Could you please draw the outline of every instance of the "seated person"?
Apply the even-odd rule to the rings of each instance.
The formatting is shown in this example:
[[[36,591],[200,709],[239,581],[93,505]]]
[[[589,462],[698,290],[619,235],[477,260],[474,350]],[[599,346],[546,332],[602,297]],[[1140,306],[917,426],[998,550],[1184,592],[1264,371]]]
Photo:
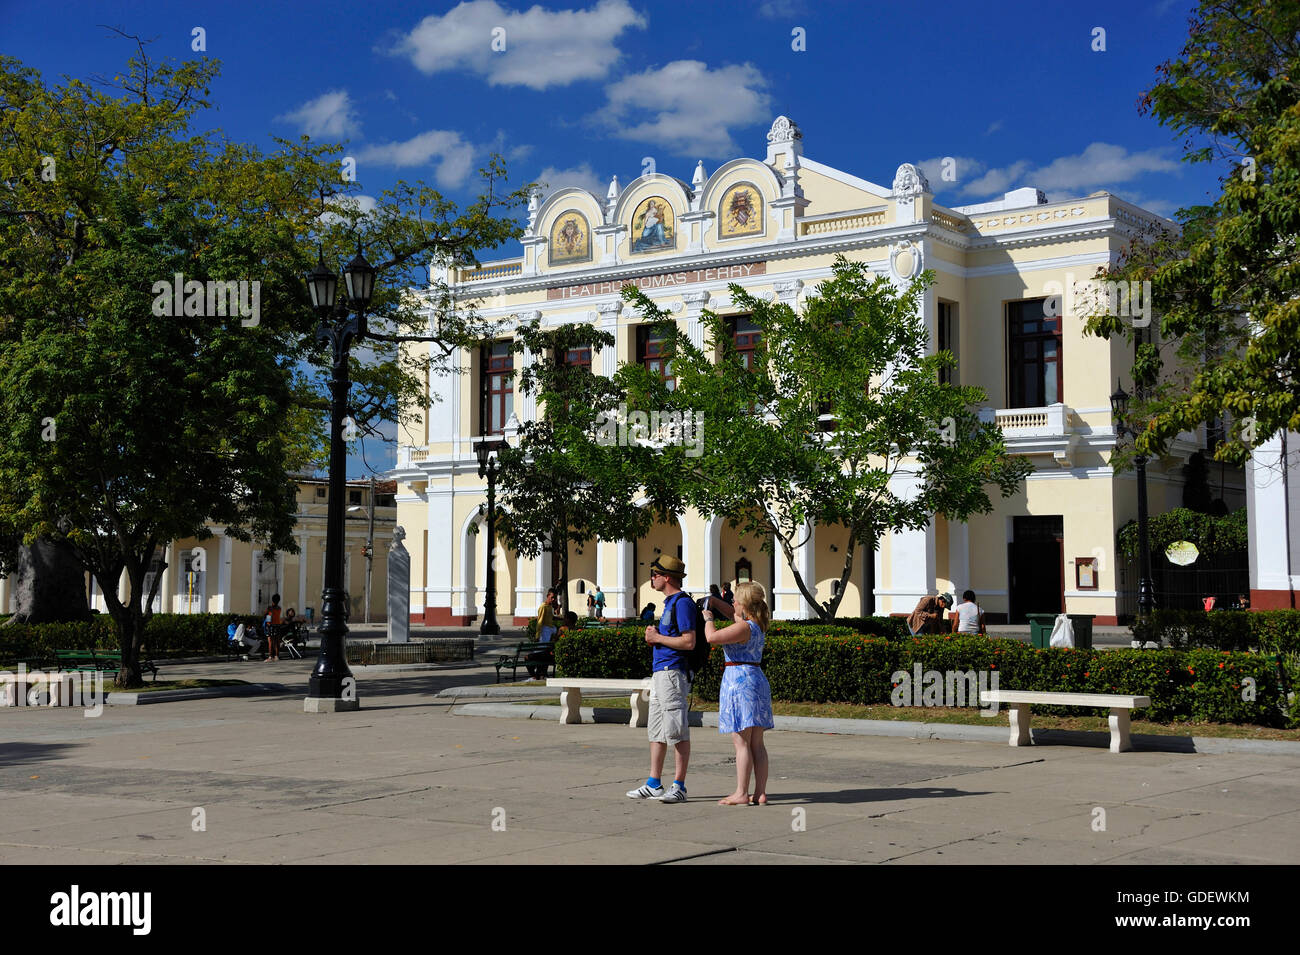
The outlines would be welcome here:
[[[540,679],[545,678],[547,669],[554,663],[554,651],[549,648],[545,650],[534,651],[526,656],[527,668],[530,675],[533,679]],[[557,640],[576,631],[578,618],[575,611],[567,611],[564,616],[564,621],[555,638]]]
[[[254,623],[239,622],[230,624],[228,628],[228,634],[233,648],[247,654],[255,653],[261,645],[261,641]]]
[[[639,618],[644,621],[654,621],[656,618],[656,606],[653,602],[649,602],[642,611]]]

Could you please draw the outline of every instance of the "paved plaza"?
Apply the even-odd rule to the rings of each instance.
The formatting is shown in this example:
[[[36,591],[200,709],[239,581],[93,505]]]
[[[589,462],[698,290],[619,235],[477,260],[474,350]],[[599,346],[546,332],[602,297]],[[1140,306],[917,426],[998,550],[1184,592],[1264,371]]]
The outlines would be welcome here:
[[[772,769],[768,807],[722,808],[715,801],[734,789],[734,747],[713,728],[695,728],[686,804],[635,803],[623,794],[644,780],[648,754],[645,731],[611,723],[564,726],[555,721],[467,716],[440,690],[493,682],[492,666],[374,672],[355,666],[362,708],[358,713],[304,714],[310,660],[166,666],[164,679],[234,677],[279,683],[283,691],[261,696],[106,707],[101,717],[86,718],[81,709],[17,708],[0,710],[0,863],[119,864],[156,863],[1047,863],[1190,864],[1295,863],[1300,861],[1300,754],[1137,752],[1114,755],[1101,746],[1043,745],[1016,750],[1000,742],[930,740],[775,731],[767,735]]]

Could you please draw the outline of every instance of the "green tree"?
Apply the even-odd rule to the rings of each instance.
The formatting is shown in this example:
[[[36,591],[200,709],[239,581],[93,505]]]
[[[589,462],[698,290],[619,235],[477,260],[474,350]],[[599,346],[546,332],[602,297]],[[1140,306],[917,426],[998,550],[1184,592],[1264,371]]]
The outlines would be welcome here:
[[[674,389],[639,365],[618,372],[631,407],[674,409],[700,416],[705,436],[698,457],[690,446],[668,444],[654,467],[677,478],[676,494],[704,514],[721,516],[769,549],[778,547],[802,595],[824,620],[833,618],[851,577],[858,545],[872,550],[885,532],[924,527],[935,513],[959,522],[992,509],[985,487],[994,483],[1009,497],[1032,467],[1026,460],[1007,456],[997,425],[978,414],[986,395],[980,388],[939,383],[940,370],[955,362],[950,352],[927,355],[928,338],[918,303],[932,276],[926,272],[899,295],[889,280],[841,257],[833,265],[833,277],[819,286],[798,314],[789,305],[756,298],[732,284],[732,303],[761,329],[761,341],[749,364],[734,348],[730,319],[706,310],[704,348],[697,347],[639,290],[629,287],[622,293],[668,336]],[[803,579],[795,557],[809,525],[846,527],[848,536],[835,595],[825,602],[815,599],[816,582]]]
[[[1187,163],[1222,163],[1222,193],[1214,203],[1180,210],[1180,230],[1146,235],[1135,241],[1112,277],[1149,282],[1160,318],[1157,337],[1134,329],[1118,316],[1092,315],[1088,330],[1100,335],[1125,334],[1138,340],[1133,374],[1141,399],[1133,410],[1147,423],[1136,444],[1143,454],[1160,454],[1178,433],[1223,416],[1228,436],[1214,451],[1217,459],[1238,463],[1280,429],[1300,430],[1300,248],[1300,5],[1265,0],[1203,0],[1191,20],[1189,37],[1179,57],[1158,67],[1159,81],[1143,96],[1140,107],[1182,138]]]
[[[334,160],[341,146],[281,142],[273,155],[191,130],[218,66],[209,61],[154,65],[141,49],[114,92],[73,80],[53,89],[17,60],[0,57],[0,533],[9,541],[66,540],[101,588],[120,635],[124,662],[119,684],[139,685],[139,647],[152,596],[143,586],[156,548],[178,538],[211,536],[208,523],[224,526],[229,536],[294,550],[295,474],[324,460],[328,355],[321,352],[304,279],[320,252],[337,263],[366,248],[378,266],[369,359],[352,363],[352,416],[360,431],[390,419],[422,389],[423,368],[478,335],[472,310],[455,319],[444,288],[421,300],[406,291],[431,260],[458,262],[519,232],[517,223],[499,214],[520,207],[526,193],[493,193],[504,172],[494,160],[483,196],[463,212],[431,189],[400,183],[364,215]],[[174,274],[189,282],[245,282],[247,312],[214,311],[211,293],[186,294],[181,311],[168,315]],[[429,340],[418,311],[430,304],[441,314],[432,359],[403,354],[403,340]],[[128,583],[125,601],[116,594],[123,573]]]
[[[555,582],[567,610],[568,558],[570,546],[583,547],[598,539],[615,541],[645,536],[656,519],[667,519],[676,503],[670,483],[656,477],[654,449],[648,445],[623,445],[604,439],[610,428],[601,426],[616,419],[621,392],[610,378],[592,373],[590,365],[566,360],[570,353],[587,349],[592,356],[615,345],[613,336],[582,323],[544,330],[532,321],[517,328],[512,347],[517,354],[534,356],[519,377],[520,393],[536,397],[540,413],[532,420],[521,423],[516,441],[501,454],[499,534],[517,554],[534,559],[547,552],[560,554],[560,579]],[[631,506],[642,493],[649,499],[644,507]]]

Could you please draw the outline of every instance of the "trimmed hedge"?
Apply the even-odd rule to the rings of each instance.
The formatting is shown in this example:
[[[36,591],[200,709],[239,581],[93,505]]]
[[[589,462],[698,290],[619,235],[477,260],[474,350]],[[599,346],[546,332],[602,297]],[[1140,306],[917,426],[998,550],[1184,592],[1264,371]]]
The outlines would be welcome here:
[[[17,624],[0,627],[0,659],[6,662],[52,656],[55,650],[120,650],[120,640],[116,626],[108,614],[99,614],[90,620],[82,622],[37,624]],[[226,652],[228,624],[246,618],[236,614],[156,614],[147,619],[143,643],[146,653],[154,659],[171,657],[221,654]]]
[[[1300,725],[1284,711],[1285,692],[1276,667],[1264,655],[1203,649],[1149,651],[1125,649],[1118,650],[1036,649],[1020,641],[975,635],[941,635],[890,640],[856,634],[804,632],[778,625],[766,636],[763,666],[775,699],[797,702],[890,703],[895,672],[913,674],[916,664],[924,671],[997,671],[1000,688],[1147,695],[1153,704],[1140,715],[1156,722],[1188,721],[1261,724],[1271,726]],[[643,634],[622,628],[598,634],[575,634],[562,638],[556,646],[557,671],[563,675],[582,677],[641,678],[650,674],[650,651]],[[716,647],[705,670],[698,676],[693,690],[704,700],[717,700],[722,674],[723,655]],[[1053,708],[1054,713],[1096,716],[1095,708]]]
[[[905,617],[874,616],[867,617],[835,617],[833,623],[837,627],[846,627],[861,635],[878,636],[892,638],[909,636]],[[818,619],[806,618],[798,620],[777,621],[777,627],[790,624],[817,628],[825,625]]]

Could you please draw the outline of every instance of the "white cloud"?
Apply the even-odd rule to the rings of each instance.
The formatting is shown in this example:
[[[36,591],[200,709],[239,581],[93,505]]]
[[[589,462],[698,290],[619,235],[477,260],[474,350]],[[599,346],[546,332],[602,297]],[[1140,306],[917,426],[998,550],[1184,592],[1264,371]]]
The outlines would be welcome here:
[[[463,140],[458,132],[446,130],[429,130],[408,140],[374,145],[362,150],[358,155],[358,163],[370,162],[397,167],[417,167],[436,163],[434,174],[436,182],[442,187],[456,187],[464,184],[473,170],[475,147]]]
[[[1037,165],[1029,160],[1019,160],[1006,166],[987,169],[973,179],[960,176],[961,195],[972,198],[985,198],[995,196],[1020,186],[1039,187],[1052,199],[1075,198],[1102,189],[1110,190],[1118,184],[1129,182],[1149,173],[1169,174],[1179,172],[1179,164],[1168,157],[1168,149],[1162,148],[1130,153],[1124,146],[1094,141],[1078,154],[1058,157],[1045,165]],[[939,188],[931,176],[932,186]]]
[[[346,90],[329,91],[317,98],[306,103],[297,110],[276,117],[276,121],[284,121],[297,124],[301,130],[309,136],[336,139],[350,136],[360,131],[360,122]]]
[[[592,192],[603,202],[609,185],[610,177],[603,177],[596,173],[589,163],[584,162],[576,166],[565,168],[549,166],[539,172],[535,178],[535,182],[547,184],[544,192],[546,196],[565,188],[572,187],[584,188]]]
[[[772,116],[765,81],[760,71],[750,64],[726,66],[711,71],[704,62],[680,59],[658,68],[625,77],[607,88],[608,103],[602,119],[622,138],[650,143],[675,154],[693,157],[732,157],[739,153],[729,130],[771,120]],[[642,121],[622,126],[628,116]]]
[[[356,195],[333,195],[326,200],[327,204],[350,210],[356,210],[363,216],[367,216],[376,209],[377,202],[374,196],[360,194]],[[348,221],[343,216],[331,211],[325,211],[318,217],[323,224],[330,225]]]
[[[1092,190],[1114,183],[1125,182],[1147,173],[1171,173],[1179,170],[1179,164],[1166,156],[1169,150],[1162,148],[1132,154],[1122,146],[1094,141],[1080,155],[1060,157],[1033,173],[1037,186],[1044,189],[1081,190]]]
[[[626,29],[646,26],[646,20],[624,0],[600,0],[592,10],[545,10],[538,4],[523,13],[507,10],[493,0],[468,0],[441,16],[429,15],[385,52],[409,59],[416,68],[428,76],[442,71],[472,72],[485,77],[490,85],[517,85],[539,90],[605,77],[621,55],[614,42]]]
[[[966,181],[977,179],[986,171],[985,165],[977,159],[961,156],[943,156],[923,160],[916,164],[927,178],[933,191],[937,195],[948,190],[961,188]],[[951,174],[956,179],[944,179],[945,169],[951,169]],[[949,166],[948,160],[952,161]]]
[[[964,183],[960,191],[965,196],[989,196],[993,194],[1001,194],[1011,190],[1014,184],[1029,178],[1024,175],[1032,166],[1028,160],[1021,160],[1005,167],[990,169],[968,182]]]
[[[986,136],[990,135],[999,130],[1004,126],[1002,120],[995,120],[986,128],[984,135]]]

